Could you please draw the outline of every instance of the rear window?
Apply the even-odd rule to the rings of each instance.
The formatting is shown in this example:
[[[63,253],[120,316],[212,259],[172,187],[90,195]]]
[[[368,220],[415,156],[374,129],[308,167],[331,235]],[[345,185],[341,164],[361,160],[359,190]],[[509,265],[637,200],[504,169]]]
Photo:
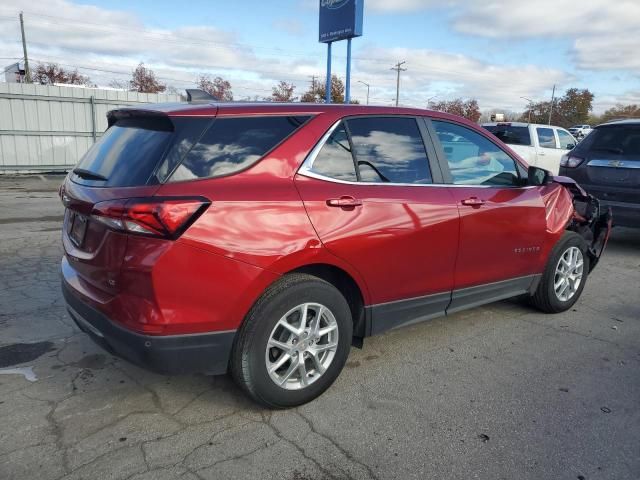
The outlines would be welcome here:
[[[216,119],[200,139],[186,155],[170,177],[168,181],[179,181],[223,176],[235,173],[251,166],[296,130],[311,117],[305,116],[271,116],[265,117],[225,118]]]
[[[147,184],[150,177],[158,162],[163,156],[172,139],[174,129],[172,123],[166,118],[130,118],[120,120],[110,127],[83,157],[75,168],[73,180],[78,183],[100,186],[130,186]]]
[[[518,145],[531,145],[531,140],[528,126],[497,125],[491,126],[482,126],[503,142],[507,144]]]
[[[583,147],[593,152],[598,152],[611,153],[623,157],[632,157],[636,159],[640,158],[640,125],[631,125],[627,126],[621,126],[601,127],[596,129],[585,138]]]

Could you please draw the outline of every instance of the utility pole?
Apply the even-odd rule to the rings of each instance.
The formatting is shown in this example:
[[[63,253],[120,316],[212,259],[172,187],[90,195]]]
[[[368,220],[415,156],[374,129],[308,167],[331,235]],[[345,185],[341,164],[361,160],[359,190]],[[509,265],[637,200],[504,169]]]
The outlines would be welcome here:
[[[402,65],[406,63],[406,61],[401,61],[403,62],[398,62],[395,66],[390,69],[392,70],[396,70],[397,72],[397,78],[395,106],[397,107],[399,103],[399,97],[400,75],[400,71],[404,71],[408,70],[406,68],[402,68]]]
[[[312,81],[311,79],[312,86],[312,90],[314,93],[315,95],[316,89],[316,80],[317,76],[316,75],[312,75],[311,77]]]
[[[19,17],[21,30],[24,59],[25,71],[25,83],[32,83],[31,74],[28,61],[27,49],[26,42],[24,27],[23,14],[24,13],[20,12]]]
[[[548,125],[551,125],[551,121],[553,108],[555,99],[555,83],[553,86],[551,101],[549,114],[548,121]]]
[[[364,84],[367,88],[366,105],[369,105],[369,98],[370,84],[367,83],[363,81],[358,80],[358,82]]]

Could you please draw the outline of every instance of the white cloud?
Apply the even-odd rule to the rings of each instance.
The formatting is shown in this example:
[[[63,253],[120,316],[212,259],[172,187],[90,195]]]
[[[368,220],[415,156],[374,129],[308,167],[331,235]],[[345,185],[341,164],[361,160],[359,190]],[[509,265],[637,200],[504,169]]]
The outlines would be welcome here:
[[[400,103],[414,106],[425,107],[429,97],[436,95],[440,99],[456,97],[477,98],[482,109],[499,108],[522,110],[525,102],[519,97],[524,96],[536,98],[541,96],[555,84],[562,84],[571,81],[571,76],[565,72],[554,68],[529,65],[519,66],[504,66],[492,65],[466,55],[438,52],[425,49],[414,49],[398,48],[392,49],[368,47],[360,55],[365,58],[377,59],[373,61],[357,61],[358,75],[365,75],[363,79],[372,85],[371,97],[375,99],[372,103],[390,103],[395,96],[395,73],[388,69],[399,59],[408,61],[404,66],[408,69],[401,74],[401,86]],[[362,88],[357,86],[359,95]]]
[[[491,38],[568,38],[573,42],[572,56],[578,68],[593,70],[613,69],[640,72],[640,63],[637,53],[640,48],[640,38],[637,33],[640,19],[640,2],[636,0],[547,0],[540,0],[528,2],[518,2],[516,6],[512,0],[490,0],[480,3],[459,1],[457,12],[453,20],[453,27],[459,32]]]

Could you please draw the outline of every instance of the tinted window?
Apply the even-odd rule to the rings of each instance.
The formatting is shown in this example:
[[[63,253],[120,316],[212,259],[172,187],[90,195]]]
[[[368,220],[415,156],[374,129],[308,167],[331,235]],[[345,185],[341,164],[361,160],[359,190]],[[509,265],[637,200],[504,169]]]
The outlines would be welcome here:
[[[303,124],[310,117],[284,117],[273,116],[266,117],[226,118],[216,119],[202,137],[186,156],[170,178],[170,181],[176,181],[227,175],[237,172],[252,165]]]
[[[573,136],[567,132],[563,130],[557,129],[558,138],[560,143],[560,148],[563,149],[573,148],[577,143]]]
[[[554,134],[553,129],[549,128],[536,128],[536,130],[540,147],[549,148],[557,148],[556,142]]]
[[[519,185],[519,178],[514,160],[510,157],[495,144],[480,134],[460,125],[439,121],[432,121],[445,154],[453,180],[453,184],[484,185]]]
[[[356,171],[346,130],[342,122],[333,132],[320,151],[313,163],[312,171],[325,176],[346,181],[357,181]]]
[[[590,151],[595,152],[613,153],[623,157],[629,157],[635,159],[640,158],[640,125],[629,125],[627,126],[601,127],[596,129],[586,137],[584,142]]]
[[[76,173],[73,178],[75,182],[93,185],[106,186],[128,186],[143,185],[147,183],[154,169],[163,156],[169,144],[173,134],[173,126],[166,116],[165,118],[124,119],[118,121],[108,129],[102,136],[87,152],[74,169]]]
[[[205,117],[200,118],[196,117],[174,117],[172,120],[175,130],[171,144],[162,162],[155,173],[154,182],[164,182],[182,160],[186,154],[195,144],[203,133],[212,123],[214,119]]]
[[[374,117],[351,119],[347,121],[361,182],[384,182],[418,184],[432,183],[431,176],[425,149],[419,129],[415,119],[398,117]]]
[[[491,126],[484,126],[485,129],[489,131],[504,143],[515,145],[531,145],[531,139],[528,126],[495,125]]]

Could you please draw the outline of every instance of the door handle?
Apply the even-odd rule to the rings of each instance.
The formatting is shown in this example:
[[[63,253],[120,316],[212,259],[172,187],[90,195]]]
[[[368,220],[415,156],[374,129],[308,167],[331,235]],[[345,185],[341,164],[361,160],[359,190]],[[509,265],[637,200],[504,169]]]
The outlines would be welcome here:
[[[327,199],[326,204],[331,207],[348,208],[352,208],[358,206],[362,206],[362,201],[353,197],[349,196],[343,196],[339,198]]]
[[[485,202],[485,201],[479,198],[475,197],[471,197],[461,201],[462,204],[468,206],[479,207],[486,203]]]

